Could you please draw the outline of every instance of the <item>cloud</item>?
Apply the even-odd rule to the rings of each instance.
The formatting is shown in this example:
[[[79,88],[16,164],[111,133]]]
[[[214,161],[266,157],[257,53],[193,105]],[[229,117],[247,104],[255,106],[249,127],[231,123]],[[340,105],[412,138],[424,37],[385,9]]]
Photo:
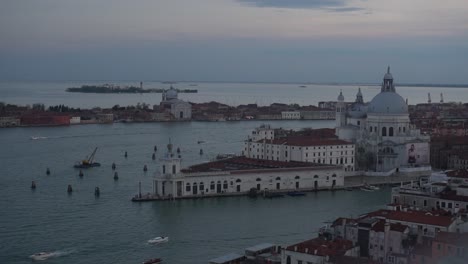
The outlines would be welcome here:
[[[356,9],[352,7],[346,7],[346,0],[236,0],[241,3],[258,7],[271,7],[280,8],[303,9],[324,9],[328,8],[335,9],[339,12],[351,11],[355,11]]]
[[[329,10],[331,12],[346,12],[361,11],[365,10],[365,8],[355,7],[339,7],[335,8],[330,8],[326,9]]]

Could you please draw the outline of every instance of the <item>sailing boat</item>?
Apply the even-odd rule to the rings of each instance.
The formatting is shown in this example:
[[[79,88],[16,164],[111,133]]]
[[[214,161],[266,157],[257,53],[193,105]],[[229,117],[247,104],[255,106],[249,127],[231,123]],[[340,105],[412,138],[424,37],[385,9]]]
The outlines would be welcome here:
[[[97,167],[101,165],[100,163],[94,162],[94,157],[97,150],[97,147],[96,147],[88,159],[85,159],[81,161],[74,165],[75,168],[84,168]]]

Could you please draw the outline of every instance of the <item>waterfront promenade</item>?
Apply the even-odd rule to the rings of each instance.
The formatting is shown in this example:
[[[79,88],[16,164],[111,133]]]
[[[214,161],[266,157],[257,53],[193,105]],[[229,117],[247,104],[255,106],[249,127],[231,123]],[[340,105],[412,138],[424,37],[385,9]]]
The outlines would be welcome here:
[[[344,186],[334,187],[335,188],[325,187],[320,187],[316,189],[310,188],[301,188],[299,191],[305,192],[334,191],[351,190],[356,189],[358,190],[366,185],[381,186],[391,186],[419,181],[420,176],[391,175],[393,176],[348,176],[344,178]],[[223,193],[191,195],[180,197],[176,199],[194,199],[207,198],[224,197],[247,196],[249,192],[241,192],[237,193]],[[142,194],[138,194],[132,197],[132,201],[137,202],[157,201],[172,200],[171,198],[152,195],[151,193],[146,193]],[[298,191],[295,189],[284,189],[282,190],[269,190],[270,193],[286,193],[290,191]],[[260,191],[258,195],[262,195]]]

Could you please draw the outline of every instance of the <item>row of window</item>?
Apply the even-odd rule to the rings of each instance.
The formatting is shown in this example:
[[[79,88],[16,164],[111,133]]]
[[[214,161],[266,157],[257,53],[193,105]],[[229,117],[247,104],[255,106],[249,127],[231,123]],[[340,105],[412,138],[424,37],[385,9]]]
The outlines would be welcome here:
[[[204,182],[197,183],[195,181],[192,185],[191,183],[186,183],[186,192],[190,192],[192,191],[196,192],[195,189],[199,189],[200,191],[204,191]],[[228,182],[229,181],[225,180],[223,182],[219,181],[218,180],[216,184],[214,180],[210,182],[210,190],[215,190],[217,185],[222,186],[218,188],[227,189],[228,189]],[[294,180],[299,180],[301,176],[295,176]],[[282,177],[276,177],[275,179],[276,181],[280,181]],[[262,181],[261,177],[256,179],[257,183]],[[242,183],[241,179],[238,179],[234,182],[238,183]],[[334,178],[338,176],[334,173],[331,177]],[[315,180],[316,179],[320,178],[319,177],[318,175],[314,175]],[[330,176],[326,176],[326,180],[328,181],[330,177]],[[231,186],[235,183],[231,180],[230,184]]]
[[[337,144],[336,149],[350,148],[352,148],[355,146],[351,145],[338,145]],[[333,144],[332,146],[314,147],[310,147],[310,148],[315,150],[316,149],[322,149],[326,150],[327,148],[332,149],[333,149]],[[284,145],[277,145],[267,144],[266,146],[268,149],[271,145],[272,148],[276,147],[279,148]],[[260,148],[264,145],[261,143],[257,144],[259,145],[258,148]],[[252,144],[252,147],[255,148],[256,144]],[[309,150],[309,147],[305,147],[306,150]],[[298,147],[298,149],[302,149],[304,147]],[[295,147],[293,146],[290,148],[295,149]]]
[[[382,127],[381,130],[381,136],[394,136],[394,127],[389,127],[388,130],[388,134],[387,131],[387,127]],[[370,133],[371,132],[373,132],[377,133],[378,131],[377,126],[372,127],[371,125],[369,128]],[[406,131],[406,127],[398,127],[399,132],[400,134],[403,131],[404,134]]]

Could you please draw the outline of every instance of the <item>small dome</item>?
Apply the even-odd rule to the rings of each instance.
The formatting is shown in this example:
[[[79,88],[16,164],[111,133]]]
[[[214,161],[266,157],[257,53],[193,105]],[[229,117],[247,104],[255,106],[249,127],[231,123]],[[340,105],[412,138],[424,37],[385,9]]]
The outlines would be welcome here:
[[[381,92],[373,98],[368,107],[368,113],[373,113],[396,114],[408,114],[408,108],[406,103],[404,99],[398,94],[394,92]]]
[[[166,91],[166,100],[176,99],[178,98],[178,94],[177,90],[172,87],[170,89]]]
[[[339,101],[344,101],[344,97],[342,93],[342,91],[340,91],[340,93],[337,99]]]

